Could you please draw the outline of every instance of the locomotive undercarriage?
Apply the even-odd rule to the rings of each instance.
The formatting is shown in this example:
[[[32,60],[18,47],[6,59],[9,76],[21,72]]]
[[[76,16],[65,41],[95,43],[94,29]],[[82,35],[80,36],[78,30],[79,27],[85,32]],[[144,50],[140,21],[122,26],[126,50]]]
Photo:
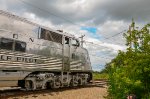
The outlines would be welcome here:
[[[85,73],[68,73],[68,72],[62,75],[62,73],[40,73],[42,72],[35,74],[31,74],[29,75],[23,80],[18,81],[18,85],[24,89],[27,90],[34,90],[47,89],[54,88],[69,87],[73,87],[81,85],[85,85],[89,82],[90,76],[89,74]]]

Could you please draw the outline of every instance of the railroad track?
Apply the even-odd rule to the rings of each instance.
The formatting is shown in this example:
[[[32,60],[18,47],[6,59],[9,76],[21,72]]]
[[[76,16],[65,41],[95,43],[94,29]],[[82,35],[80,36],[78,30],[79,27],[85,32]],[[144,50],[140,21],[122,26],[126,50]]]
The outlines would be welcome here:
[[[30,95],[32,94],[34,98],[34,95],[36,99],[36,95],[39,94],[44,94],[52,92],[61,92],[66,90],[70,90],[82,88],[93,87],[106,87],[107,85],[107,81],[105,80],[97,80],[95,81],[94,81],[84,86],[72,87],[65,87],[57,89],[50,89],[42,90],[28,91],[20,90],[22,89],[18,87],[8,88],[0,88],[0,99],[7,99],[11,97],[25,96]],[[13,98],[16,99],[18,98]]]

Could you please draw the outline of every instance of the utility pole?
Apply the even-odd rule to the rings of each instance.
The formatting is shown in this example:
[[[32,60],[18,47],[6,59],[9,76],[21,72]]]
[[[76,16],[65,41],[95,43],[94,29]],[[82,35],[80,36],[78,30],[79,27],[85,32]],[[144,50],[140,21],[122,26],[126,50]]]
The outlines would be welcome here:
[[[83,47],[84,40],[83,39],[85,35],[80,35],[82,36],[78,38],[81,38],[81,46]]]

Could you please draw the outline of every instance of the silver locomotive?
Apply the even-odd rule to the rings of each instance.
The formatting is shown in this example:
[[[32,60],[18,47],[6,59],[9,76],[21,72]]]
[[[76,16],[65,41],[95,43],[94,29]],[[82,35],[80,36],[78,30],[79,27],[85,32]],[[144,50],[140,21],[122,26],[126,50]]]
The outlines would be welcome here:
[[[47,27],[42,26],[32,22],[25,19],[4,11],[0,10],[0,87],[18,86],[27,90],[33,90],[51,88],[56,88],[68,86],[73,86],[84,85],[88,83],[92,78],[92,70],[89,55],[87,50],[81,46],[80,41],[72,35],[63,32],[59,30],[53,30]]]

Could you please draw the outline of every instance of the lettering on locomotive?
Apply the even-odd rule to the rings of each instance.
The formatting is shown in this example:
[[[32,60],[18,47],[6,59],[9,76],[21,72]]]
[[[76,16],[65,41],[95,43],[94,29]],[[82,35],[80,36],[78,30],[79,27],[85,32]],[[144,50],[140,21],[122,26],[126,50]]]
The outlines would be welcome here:
[[[4,55],[0,55],[0,61],[15,61],[22,62],[35,63],[39,62],[41,60],[39,60],[32,58],[21,57],[19,56],[20,57],[14,56]]]

